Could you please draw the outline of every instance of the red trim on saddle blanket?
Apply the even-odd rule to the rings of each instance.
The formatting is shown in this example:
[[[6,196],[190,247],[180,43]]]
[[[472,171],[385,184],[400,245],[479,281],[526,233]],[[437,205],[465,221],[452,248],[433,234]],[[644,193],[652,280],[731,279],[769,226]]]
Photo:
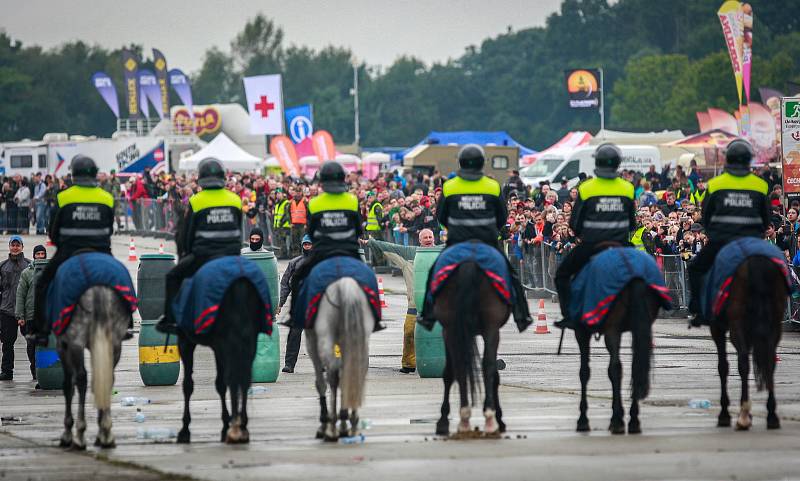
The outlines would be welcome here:
[[[593,326],[598,324],[605,319],[605,318],[617,297],[617,294],[612,294],[599,302],[594,309],[588,312],[584,313],[581,320],[588,326]],[[669,291],[667,287],[654,284],[649,284],[648,287],[652,289],[663,299],[670,303],[672,302],[672,298],[668,293]]]
[[[313,328],[313,322],[318,312],[321,299],[324,294],[324,290],[323,292],[316,294],[310,301],[306,311],[304,326],[307,330]],[[379,317],[381,316],[381,306],[378,293],[377,293],[369,287],[365,285],[359,284],[360,287],[367,297],[368,301]]]
[[[76,304],[72,304],[62,309],[59,314],[59,318],[54,321],[52,327],[53,333],[57,336],[61,335],[68,327],[73,315]],[[131,290],[129,287],[121,285],[112,286],[122,298],[127,302],[132,313],[138,309],[138,300],[135,296],[130,294]]]
[[[507,303],[511,304],[511,295],[509,287],[502,276],[488,269],[480,267],[481,271],[489,278],[492,285],[498,293]],[[443,283],[447,281],[452,273],[461,263],[455,263],[444,266],[434,273],[434,277],[431,283],[431,292],[437,292]]]

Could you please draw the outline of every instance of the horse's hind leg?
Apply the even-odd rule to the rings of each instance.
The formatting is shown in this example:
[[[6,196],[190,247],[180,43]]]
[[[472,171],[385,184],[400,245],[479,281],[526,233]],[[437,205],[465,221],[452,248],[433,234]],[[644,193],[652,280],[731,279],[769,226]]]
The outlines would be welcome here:
[[[65,410],[64,425],[65,429],[60,439],[59,446],[65,448],[71,447],[73,439],[72,429],[74,422],[72,411],[72,400],[74,392],[73,370],[66,353],[66,349],[58,349],[59,356],[63,361],[63,365],[64,377],[62,385],[65,401]]]
[[[729,411],[729,406],[730,402],[727,391],[727,385],[729,369],[729,364],[727,359],[726,344],[726,331],[712,322],[711,333],[716,346],[718,357],[718,370],[721,386],[721,395],[720,402],[721,410],[718,419],[717,427],[730,427],[731,423],[731,417]]]
[[[191,437],[189,427],[191,420],[190,410],[189,405],[191,396],[193,392],[193,358],[195,345],[181,336],[179,336],[178,341],[179,351],[184,369],[183,387],[184,403],[184,411],[182,420],[183,424],[182,428],[178,434],[177,443],[191,443]]]
[[[468,398],[468,392],[467,371],[466,373],[467,366],[454,366],[456,378],[459,386],[459,394],[460,404],[459,415],[460,419],[457,431],[459,433],[465,433],[471,431],[470,419],[471,415],[471,407]]]
[[[224,367],[221,356],[215,353],[215,361],[217,374],[215,380],[215,388],[221,400],[221,409],[222,413],[221,416],[223,424],[221,432],[220,442],[225,442],[230,422],[230,416],[227,405],[226,398],[226,393],[227,389],[224,380]]]
[[[587,386],[590,376],[590,366],[589,362],[590,348],[590,334],[586,329],[575,329],[575,334],[578,344],[580,352],[580,367],[579,374],[581,386],[580,415],[577,424],[577,432],[586,432],[590,431],[589,421],[587,415],[588,404],[587,399]]]
[[[71,352],[75,375],[75,381],[78,393],[78,415],[75,436],[73,440],[73,449],[83,450],[86,448],[85,435],[87,425],[85,417],[85,408],[87,385],[87,372],[84,365],[84,351],[80,349]],[[101,433],[103,429],[103,414],[108,414],[101,411],[98,414],[98,422]]]
[[[485,420],[484,433],[491,436],[499,434],[499,426],[496,418],[496,414],[498,402],[495,389],[496,380],[499,378],[496,359],[499,342],[499,331],[489,328],[489,332],[484,335],[484,346],[483,369],[485,392],[484,414]]]
[[[312,330],[306,330],[307,350],[312,361],[315,374],[315,385],[318,395],[320,406],[320,418],[319,416],[320,426],[316,433],[316,438],[321,440],[324,436],[327,422],[328,422],[328,415],[326,395],[327,386],[321,360],[319,356],[317,345],[317,338],[316,333]]]
[[[767,410],[768,408],[767,425],[768,429],[780,429],[780,420],[776,413],[776,401],[774,393],[774,375],[776,363],[775,356],[775,349],[777,346],[777,342],[772,350],[772,354],[770,355],[769,366],[769,371],[767,374],[766,386],[768,391]]]
[[[450,359],[451,358],[447,357],[443,374],[444,394],[443,401],[441,407],[441,416],[436,425],[436,435],[448,436],[449,432],[449,421],[448,419],[450,411],[450,393],[453,381],[453,371]]]
[[[624,411],[621,394],[622,366],[619,355],[621,335],[619,331],[614,330],[613,332],[609,332],[604,335],[605,343],[610,355],[608,370],[608,375],[612,385],[612,416],[609,427],[612,434],[625,434]]]
[[[752,424],[751,405],[749,398],[748,382],[749,374],[749,350],[747,346],[743,345],[741,346],[737,345],[738,364],[738,368],[742,384],[741,390],[740,411],[736,424],[736,430],[748,430]]]

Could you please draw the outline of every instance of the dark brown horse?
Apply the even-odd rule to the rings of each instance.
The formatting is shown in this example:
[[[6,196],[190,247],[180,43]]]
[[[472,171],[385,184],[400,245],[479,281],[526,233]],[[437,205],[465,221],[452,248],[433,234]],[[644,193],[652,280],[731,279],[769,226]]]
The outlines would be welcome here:
[[[776,349],[781,337],[782,322],[788,294],[782,267],[766,257],[751,257],[741,264],[735,272],[730,288],[729,299],[719,320],[712,322],[711,331],[718,353],[718,367],[721,383],[721,411],[718,418],[718,426],[727,427],[731,425],[731,418],[728,409],[730,403],[727,392],[728,363],[726,349],[726,332],[730,330],[730,339],[737,352],[738,368],[742,383],[739,415],[736,425],[737,430],[748,430],[752,423],[751,406],[748,390],[750,352],[753,352],[753,364],[757,390],[761,391],[765,385],[768,391],[767,410],[767,429],[780,429],[780,422],[776,412],[776,403],[774,393],[774,374],[776,363]]]
[[[498,394],[499,376],[496,361],[499,343],[499,330],[506,323],[510,313],[510,306],[502,300],[476,263],[468,261],[461,264],[451,276],[435,299],[434,314],[442,325],[446,351],[446,364],[443,377],[445,391],[440,418],[436,426],[436,435],[449,435],[448,415],[450,411],[449,394],[454,379],[458,382],[460,393],[460,421],[457,432],[464,433],[471,431],[470,422],[471,409],[470,398],[474,405],[476,398],[476,379],[482,369],[485,392],[484,410],[485,422],[484,432],[488,435],[495,435],[505,431]],[[475,338],[478,334],[484,339],[484,352],[481,369],[478,365],[480,361]]]
[[[620,358],[621,337],[623,332],[630,331],[632,335],[632,344],[633,356],[632,365],[630,418],[628,428],[629,434],[637,434],[641,432],[639,417],[639,401],[647,397],[649,391],[652,345],[652,325],[655,320],[661,304],[657,294],[645,284],[643,280],[637,278],[630,281],[618,296],[609,312],[599,333],[603,335],[606,347],[610,356],[608,375],[612,385],[612,414],[609,429],[613,434],[625,434],[624,409],[621,396],[622,366]],[[590,340],[593,333],[588,328],[580,327],[574,330],[580,351],[580,374],[581,387],[580,416],[577,423],[577,431],[582,432],[591,431],[587,415],[587,386],[590,376]]]

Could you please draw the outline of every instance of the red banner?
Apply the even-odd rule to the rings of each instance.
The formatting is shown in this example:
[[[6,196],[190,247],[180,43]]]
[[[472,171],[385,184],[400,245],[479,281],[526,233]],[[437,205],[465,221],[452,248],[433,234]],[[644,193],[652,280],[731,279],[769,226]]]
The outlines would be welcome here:
[[[314,133],[312,137],[313,148],[316,155],[321,162],[335,159],[336,153],[334,142],[331,134],[323,130],[321,130]]]
[[[278,161],[284,173],[291,175],[298,176],[300,171],[299,164],[293,142],[287,137],[282,135],[273,137],[270,143],[270,152]]]

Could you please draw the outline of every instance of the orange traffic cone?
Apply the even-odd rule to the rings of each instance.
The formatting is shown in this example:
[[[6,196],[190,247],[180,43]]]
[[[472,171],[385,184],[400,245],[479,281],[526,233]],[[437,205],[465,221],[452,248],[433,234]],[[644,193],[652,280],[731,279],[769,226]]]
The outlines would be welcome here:
[[[165,253],[164,248],[164,244],[162,241],[160,244],[158,253],[160,254],[164,254]]]
[[[535,334],[546,334],[551,332],[548,327],[547,316],[545,310],[544,300],[540,298],[539,306],[536,323],[535,324]]]
[[[129,252],[129,256],[128,260],[134,262],[138,260],[137,257],[134,239],[132,236],[130,240]]]
[[[383,286],[383,282],[382,277],[378,277],[378,283],[379,297],[381,304],[381,308],[388,308],[388,306],[385,299],[385,295]]]

